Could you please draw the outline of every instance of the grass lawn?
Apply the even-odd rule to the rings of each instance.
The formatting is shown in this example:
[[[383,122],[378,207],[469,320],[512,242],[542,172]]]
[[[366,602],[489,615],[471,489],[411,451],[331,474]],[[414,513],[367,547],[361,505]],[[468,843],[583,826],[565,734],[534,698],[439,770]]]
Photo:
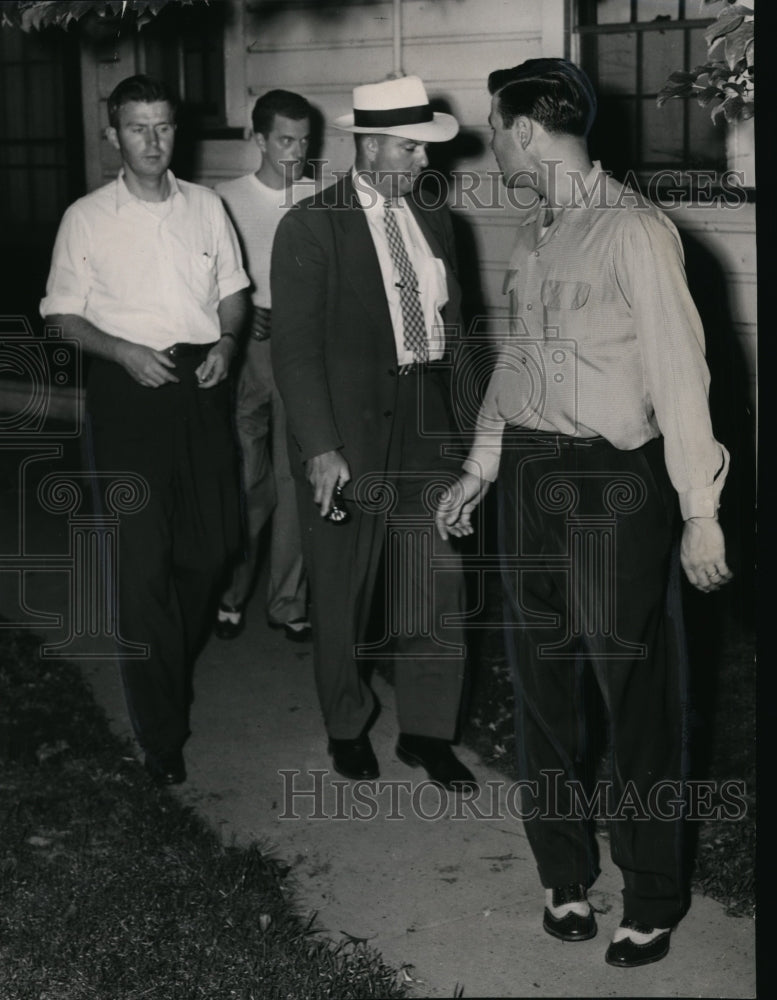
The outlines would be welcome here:
[[[377,954],[359,942],[336,946],[322,941],[295,911],[293,891],[286,882],[286,870],[255,849],[224,847],[203,821],[164,790],[155,790],[124,744],[113,735],[73,664],[38,662],[36,638],[17,630],[0,629],[0,999],[7,1000],[246,1000],[403,997],[406,990]]]

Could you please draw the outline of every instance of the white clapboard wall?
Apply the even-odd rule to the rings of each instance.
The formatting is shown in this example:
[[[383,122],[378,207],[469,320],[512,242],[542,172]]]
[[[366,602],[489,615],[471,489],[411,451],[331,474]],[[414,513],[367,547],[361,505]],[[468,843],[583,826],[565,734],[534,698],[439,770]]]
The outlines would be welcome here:
[[[576,40],[567,38],[564,0],[405,0],[401,4],[401,39],[398,47],[394,31],[394,3],[365,2],[318,3],[313,0],[247,3],[230,0],[234,13],[227,30],[225,53],[229,126],[246,128],[254,99],[270,88],[281,87],[301,92],[320,110],[326,122],[350,109],[353,86],[386,78],[400,64],[404,71],[423,77],[431,100],[458,117],[463,130],[452,169],[468,173],[463,185],[480,193],[480,197],[455,196],[453,208],[470,237],[486,314],[497,327],[506,314],[501,277],[511,246],[515,212],[490,205],[495,166],[489,150],[487,75],[491,69],[510,66],[530,57],[563,55]],[[754,403],[756,360],[756,277],[754,204],[743,204],[733,208],[710,205],[678,208],[669,213],[685,237],[704,249],[715,266],[710,272],[710,282],[726,281],[727,302],[736,349],[745,360]],[[92,188],[115,174],[118,159],[101,136],[107,121],[105,101],[113,86],[125,76],[143,69],[141,47],[128,36],[105,62],[85,52],[83,59],[83,87],[88,179]],[[258,167],[258,152],[250,137],[203,141],[198,148],[194,180],[210,185]],[[326,126],[320,155],[331,170],[347,170],[353,155],[353,137]]]

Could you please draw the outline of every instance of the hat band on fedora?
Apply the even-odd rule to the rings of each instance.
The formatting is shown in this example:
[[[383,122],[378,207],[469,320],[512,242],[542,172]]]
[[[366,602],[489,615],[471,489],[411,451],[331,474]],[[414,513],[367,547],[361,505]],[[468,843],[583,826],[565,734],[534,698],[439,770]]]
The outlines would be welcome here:
[[[372,127],[381,128],[433,122],[433,114],[430,106],[427,104],[396,109],[380,110],[374,110],[354,109],[354,126],[361,127]]]

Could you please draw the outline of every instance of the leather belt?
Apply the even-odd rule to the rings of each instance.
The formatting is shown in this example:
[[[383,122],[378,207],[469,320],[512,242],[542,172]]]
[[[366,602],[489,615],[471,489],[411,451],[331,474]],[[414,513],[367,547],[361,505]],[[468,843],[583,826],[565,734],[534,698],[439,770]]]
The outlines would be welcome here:
[[[192,358],[199,357],[204,358],[217,341],[204,344],[197,344],[189,342],[183,342],[174,344],[164,350],[163,353],[172,359],[179,358]]]
[[[558,446],[573,447],[590,447],[602,444],[610,445],[606,438],[600,435],[586,437],[566,435],[559,432],[533,429],[523,426],[507,424],[504,429],[504,434],[514,438],[522,438],[529,439],[535,443],[551,443]]]

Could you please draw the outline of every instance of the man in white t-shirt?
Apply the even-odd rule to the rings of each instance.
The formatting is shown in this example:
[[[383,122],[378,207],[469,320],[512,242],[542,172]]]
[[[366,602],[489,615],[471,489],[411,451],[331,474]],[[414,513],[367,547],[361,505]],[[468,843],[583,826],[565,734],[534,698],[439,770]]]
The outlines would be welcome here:
[[[246,534],[244,552],[221,599],[214,631],[219,638],[230,639],[240,634],[244,625],[244,610],[256,570],[260,533],[272,514],[273,518],[270,548],[270,576],[266,607],[268,624],[283,628],[290,641],[306,641],[311,631],[307,616],[307,579],[303,568],[294,483],[289,469],[284,408],[274,382],[270,354],[271,313],[270,280],[270,258],[276,227],[290,205],[315,193],[314,181],[303,176],[310,130],[310,104],[300,95],[276,88],[258,99],[251,116],[255,140],[263,157],[258,171],[218,185],[216,189],[225,203],[241,241],[247,270],[252,280],[253,319],[237,387],[236,424],[242,455],[242,480],[245,506]]]

